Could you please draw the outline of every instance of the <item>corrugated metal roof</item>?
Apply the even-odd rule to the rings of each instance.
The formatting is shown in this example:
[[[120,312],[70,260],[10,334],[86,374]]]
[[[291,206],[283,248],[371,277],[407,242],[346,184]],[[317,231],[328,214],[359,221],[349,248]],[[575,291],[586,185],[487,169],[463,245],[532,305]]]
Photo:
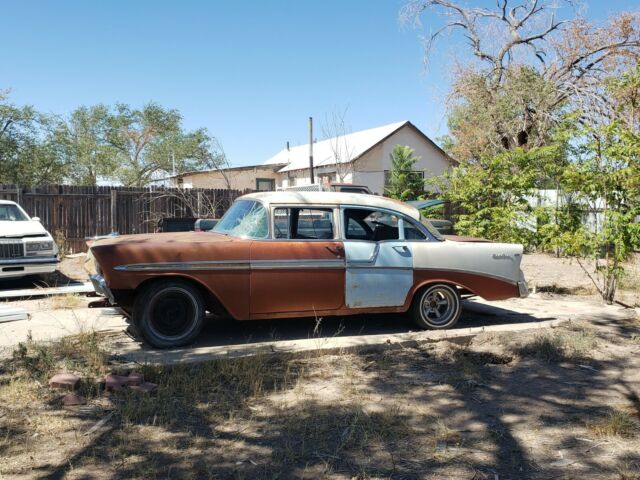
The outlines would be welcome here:
[[[403,121],[369,129],[355,132],[339,137],[335,137],[315,142],[313,146],[314,167],[337,164],[336,158],[338,155],[340,163],[352,161],[356,159],[368,150],[402,127],[411,122]],[[284,149],[266,161],[264,165],[286,164],[279,172],[284,172],[294,170],[309,168],[309,145],[305,144],[292,147],[288,150]]]

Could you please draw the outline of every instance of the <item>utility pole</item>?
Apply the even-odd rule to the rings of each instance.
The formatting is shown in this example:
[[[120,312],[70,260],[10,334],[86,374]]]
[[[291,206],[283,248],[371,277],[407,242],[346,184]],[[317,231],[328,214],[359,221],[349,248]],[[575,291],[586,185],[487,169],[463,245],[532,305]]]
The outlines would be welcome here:
[[[313,118],[309,116],[309,156],[310,178],[310,183],[313,184],[315,183],[314,178],[314,174],[313,151]]]

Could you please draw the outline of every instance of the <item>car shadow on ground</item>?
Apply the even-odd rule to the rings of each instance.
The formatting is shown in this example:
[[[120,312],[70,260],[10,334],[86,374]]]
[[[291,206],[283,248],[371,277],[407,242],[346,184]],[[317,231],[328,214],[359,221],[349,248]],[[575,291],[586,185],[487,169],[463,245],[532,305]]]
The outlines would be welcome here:
[[[405,333],[418,330],[407,314],[370,314],[339,317],[298,318],[252,321],[242,321],[209,319],[194,347],[208,347],[318,338],[377,335]],[[492,305],[478,303],[471,300],[464,302],[464,309],[461,317],[454,329],[495,325],[534,322],[555,319],[551,317],[541,318]]]

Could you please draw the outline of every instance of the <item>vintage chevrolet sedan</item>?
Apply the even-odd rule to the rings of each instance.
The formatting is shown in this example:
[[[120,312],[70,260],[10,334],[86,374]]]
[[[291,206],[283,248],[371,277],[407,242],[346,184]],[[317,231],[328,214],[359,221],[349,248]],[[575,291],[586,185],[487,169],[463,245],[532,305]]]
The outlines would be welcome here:
[[[173,233],[125,236],[99,241],[91,248],[97,267],[92,279],[95,289],[130,318],[133,332],[155,347],[174,347],[191,343],[200,333],[207,313],[242,320],[394,312],[407,312],[420,328],[443,329],[453,326],[461,315],[461,297],[476,295],[492,301],[527,295],[528,291],[520,266],[523,250],[522,245],[493,243],[478,239],[443,237],[420,214],[418,210],[404,203],[373,195],[330,192],[266,192],[246,195],[238,199],[210,233]]]

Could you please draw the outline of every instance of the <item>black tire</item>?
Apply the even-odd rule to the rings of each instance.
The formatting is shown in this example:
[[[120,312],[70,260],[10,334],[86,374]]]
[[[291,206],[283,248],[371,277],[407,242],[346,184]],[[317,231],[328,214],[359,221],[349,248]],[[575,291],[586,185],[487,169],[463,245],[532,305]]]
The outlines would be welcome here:
[[[202,330],[205,313],[205,305],[201,294],[197,287],[188,282],[177,279],[168,279],[155,282],[145,289],[135,300],[132,319],[135,333],[141,336],[144,341],[155,348],[170,348],[182,346],[192,343]]]
[[[444,284],[434,284],[426,287],[419,292],[414,299],[411,312],[412,317],[416,325],[423,329],[446,329],[455,325],[459,319],[462,309],[461,298],[456,288],[450,285]]]

